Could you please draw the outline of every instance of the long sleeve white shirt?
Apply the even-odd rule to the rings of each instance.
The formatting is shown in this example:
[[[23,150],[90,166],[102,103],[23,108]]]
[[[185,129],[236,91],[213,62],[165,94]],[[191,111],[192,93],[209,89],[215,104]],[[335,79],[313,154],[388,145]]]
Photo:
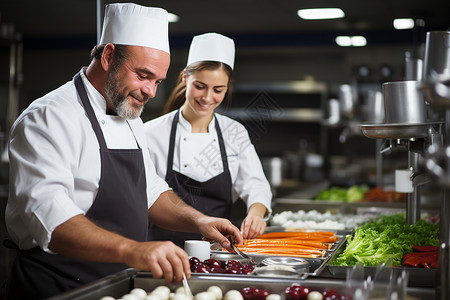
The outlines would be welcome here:
[[[76,91],[74,82],[70,81],[59,88],[36,100],[19,116],[12,127],[9,145],[10,173],[10,193],[6,213],[6,221],[8,232],[21,249],[29,249],[38,245],[47,252],[51,252],[48,247],[53,230],[58,226],[74,216],[86,213],[95,199],[99,185],[101,167],[98,141]],[[96,116],[102,130],[108,149],[137,149],[137,142],[143,151],[147,181],[148,208],[154,203],[161,193],[169,189],[167,183],[157,175],[147,149],[145,136],[141,119],[125,120],[120,117],[106,114],[106,103],[104,98],[90,83],[81,70],[81,75]]]
[[[240,198],[247,204],[247,209],[255,203],[262,203],[268,210],[270,216],[272,195],[270,185],[265,176],[260,160],[244,126],[238,122],[228,117],[215,113],[223,136],[232,182],[232,188],[233,202]],[[189,122],[184,118],[180,111],[176,134],[173,164],[173,170],[183,174],[202,183],[223,172],[223,164],[221,159],[214,118],[209,124],[208,133],[192,133],[192,128]],[[152,160],[156,168],[157,173],[164,179],[166,175],[170,133],[174,114],[178,111],[174,111],[163,116],[149,121],[144,124],[148,148]]]

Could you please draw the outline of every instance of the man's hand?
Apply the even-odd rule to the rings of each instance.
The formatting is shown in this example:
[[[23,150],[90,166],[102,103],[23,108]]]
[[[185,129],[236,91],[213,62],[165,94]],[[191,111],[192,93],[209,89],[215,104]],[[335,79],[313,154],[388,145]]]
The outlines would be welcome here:
[[[138,269],[151,271],[154,277],[157,278],[164,276],[167,284],[173,281],[175,276],[175,282],[181,282],[184,272],[189,279],[191,272],[187,253],[183,249],[168,241],[162,242],[138,242],[127,238],[99,227],[82,215],[78,215],[70,219],[56,228],[53,232],[51,241],[49,247],[52,251],[69,257],[93,261],[117,263],[124,263],[131,267]]]
[[[200,232],[206,239],[211,240],[218,242],[226,249],[231,252],[233,252],[228,237],[233,236],[235,241],[239,244],[243,244],[244,242],[242,235],[237,227],[234,226],[229,220],[222,218],[216,218],[203,215],[197,221],[197,225]]]
[[[168,241],[163,242],[149,242],[139,243],[137,242],[125,251],[124,261],[129,266],[141,270],[150,270],[152,273],[154,278],[159,278],[164,276],[166,284],[171,283],[175,276],[175,282],[181,282],[184,272],[187,278],[190,278],[191,272],[187,253],[183,249]]]

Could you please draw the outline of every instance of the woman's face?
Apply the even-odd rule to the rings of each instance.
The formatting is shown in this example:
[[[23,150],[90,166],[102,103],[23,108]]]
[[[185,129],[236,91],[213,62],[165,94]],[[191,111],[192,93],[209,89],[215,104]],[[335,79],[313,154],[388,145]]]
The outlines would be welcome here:
[[[200,117],[208,116],[213,114],[215,108],[221,104],[224,98],[228,88],[229,77],[224,70],[220,69],[214,70],[203,70],[190,75],[185,74],[183,80],[186,85],[186,97],[185,106],[189,115]]]

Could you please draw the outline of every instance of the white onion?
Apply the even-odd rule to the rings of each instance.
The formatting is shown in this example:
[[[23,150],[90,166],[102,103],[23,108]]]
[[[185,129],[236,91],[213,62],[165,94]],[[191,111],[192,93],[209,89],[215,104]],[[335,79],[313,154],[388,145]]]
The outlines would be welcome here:
[[[214,294],[210,292],[200,292],[195,295],[194,300],[215,300],[216,298],[215,294]]]
[[[308,300],[322,300],[323,298],[323,297],[322,293],[321,293],[317,291],[312,291],[308,294],[307,299]]]
[[[134,288],[134,289],[130,291],[130,294],[134,295],[140,298],[140,299],[144,299],[147,295],[147,292],[144,290],[140,288]]]
[[[207,292],[210,292],[215,295],[215,299],[217,300],[221,300],[223,295],[223,293],[220,287],[216,286],[210,286],[207,290]]]
[[[278,294],[269,294],[266,298],[265,300],[281,300],[281,296]]]
[[[139,300],[141,299],[137,296],[132,294],[126,294],[122,296],[121,300]]]
[[[242,295],[239,291],[235,290],[231,290],[227,292],[226,293],[223,299],[224,300],[243,300],[243,296]]]

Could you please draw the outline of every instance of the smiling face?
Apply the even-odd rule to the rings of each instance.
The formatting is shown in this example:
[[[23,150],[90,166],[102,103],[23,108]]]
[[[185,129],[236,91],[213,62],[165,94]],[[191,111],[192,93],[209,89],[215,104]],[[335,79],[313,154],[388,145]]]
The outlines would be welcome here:
[[[189,75],[185,72],[183,80],[186,86],[186,99],[183,110],[183,116],[190,121],[200,118],[212,118],[215,108],[221,104],[228,90],[229,77],[223,69],[217,69],[213,70],[205,69]]]
[[[139,117],[143,110],[145,103],[151,98],[155,97],[158,86],[166,76],[167,71],[170,63],[170,55],[163,51],[151,48],[132,46],[127,46],[126,51],[126,57],[121,61],[113,61],[109,70],[105,90],[105,97],[108,103],[108,109],[112,109],[121,117],[127,119],[133,119]]]

